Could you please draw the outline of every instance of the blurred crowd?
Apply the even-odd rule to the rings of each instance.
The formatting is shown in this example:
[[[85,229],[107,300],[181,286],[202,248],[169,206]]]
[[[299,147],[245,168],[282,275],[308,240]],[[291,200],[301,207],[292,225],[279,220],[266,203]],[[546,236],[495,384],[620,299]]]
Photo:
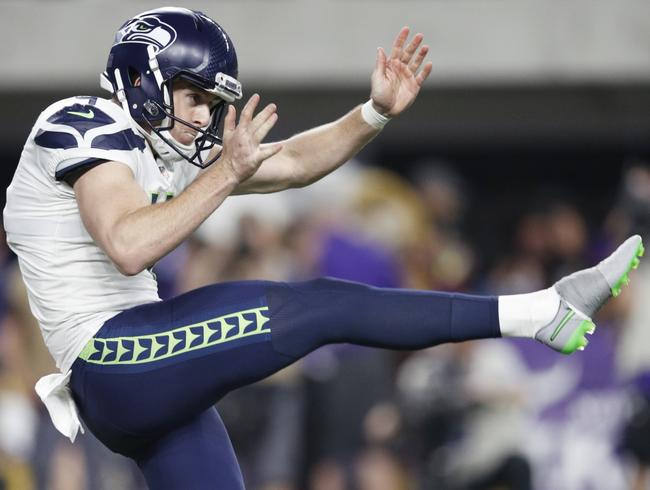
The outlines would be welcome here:
[[[650,460],[650,262],[642,263],[629,288],[597,314],[598,329],[586,351],[566,358],[531,340],[499,339],[444,345],[417,352],[392,352],[346,345],[326,346],[269,379],[231,393],[217,404],[232,439],[250,490],[338,490],[521,489],[558,490],[650,488],[646,470]],[[386,287],[400,287],[488,294],[523,293],[547,287],[566,273],[596,263],[632,232],[650,239],[650,166],[631,161],[618,184],[618,196],[604,219],[594,220],[568,196],[511,203],[512,230],[498,240],[502,245],[496,256],[485,257],[480,240],[470,241],[469,216],[476,222],[490,203],[476,201],[471,187],[450,165],[425,161],[409,176],[351,163],[310,188],[270,195],[231,197],[190,239],[156,266],[161,298],[166,298],[212,282],[252,279],[297,281],[325,275]],[[55,431],[33,389],[36,379],[55,370],[31,313],[15,261],[6,247],[0,230],[0,490],[137,490],[146,488],[131,462],[111,453],[88,432],[73,445]]]

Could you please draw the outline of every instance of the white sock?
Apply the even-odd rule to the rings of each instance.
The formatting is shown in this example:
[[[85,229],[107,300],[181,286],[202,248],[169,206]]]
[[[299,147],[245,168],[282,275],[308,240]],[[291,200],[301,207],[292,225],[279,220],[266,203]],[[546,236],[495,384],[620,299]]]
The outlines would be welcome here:
[[[527,294],[498,296],[498,310],[501,334],[505,337],[525,337],[534,338],[537,331],[552,321],[558,310],[560,302],[560,297],[555,289],[552,287],[547,289]]]

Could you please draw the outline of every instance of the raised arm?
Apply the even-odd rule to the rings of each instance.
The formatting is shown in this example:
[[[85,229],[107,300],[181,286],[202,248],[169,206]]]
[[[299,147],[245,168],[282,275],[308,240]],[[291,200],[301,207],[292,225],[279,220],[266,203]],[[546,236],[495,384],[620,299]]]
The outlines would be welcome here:
[[[239,194],[275,192],[292,187],[300,187],[313,183],[334,170],[354,156],[379,133],[380,129],[369,124],[362,115],[362,107],[358,106],[338,120],[298,134],[282,142],[283,150],[264,162],[253,176],[239,185],[234,192]],[[427,45],[420,46],[424,35],[416,34],[407,45],[410,30],[405,26],[398,35],[388,58],[382,48],[378,48],[375,68],[371,76],[371,107],[378,113],[389,118],[397,117],[414,102],[422,85],[433,69],[430,61],[421,66],[428,51]]]
[[[75,181],[74,190],[84,225],[97,244],[103,249],[123,275],[135,275],[153,264],[176,247],[200,225],[231,193],[240,182],[250,177],[264,160],[282,149],[281,144],[260,146],[260,142],[277,121],[276,107],[271,104],[253,117],[259,98],[256,94],[246,103],[237,126],[235,109],[231,106],[224,122],[224,149],[219,161],[204,172],[178,196],[171,200],[151,205],[147,195],[135,180],[132,171],[124,164],[117,162],[106,162],[87,171]]]

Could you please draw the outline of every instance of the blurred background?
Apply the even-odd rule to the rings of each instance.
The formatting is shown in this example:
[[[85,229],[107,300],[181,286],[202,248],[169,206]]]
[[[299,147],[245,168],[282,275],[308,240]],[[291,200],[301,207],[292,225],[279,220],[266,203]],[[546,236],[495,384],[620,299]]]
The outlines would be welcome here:
[[[406,0],[232,0],[175,3],[206,12],[226,29],[236,46],[245,93],[260,92],[263,100],[278,103],[280,119],[270,138],[279,139],[336,118],[367,99],[376,46],[388,47],[403,24],[424,33],[435,69],[414,107],[394,122],[352,162],[311,188],[273,195],[230,198],[194,236],[156,266],[163,298],[212,282],[236,279],[298,280],[327,275],[378,285],[495,294],[527,292],[548,286],[564,274],[599,261],[631,232],[650,238],[650,5],[646,0]],[[633,274],[632,285],[597,315],[598,328],[587,351],[565,358],[532,341],[486,341],[440,346],[423,352],[399,353],[341,345],[323,348],[273,378],[232,393],[218,404],[239,456],[248,488],[264,490],[650,489],[650,301],[650,261]],[[53,101],[72,95],[103,95],[97,84],[115,31],[129,16],[161,5],[148,1],[0,0],[0,182],[8,186],[25,140],[39,112]],[[54,369],[30,310],[14,259],[0,238],[0,490],[140,490],[146,488],[131,463],[109,452],[88,433],[72,445],[55,431],[33,389],[35,380]]]

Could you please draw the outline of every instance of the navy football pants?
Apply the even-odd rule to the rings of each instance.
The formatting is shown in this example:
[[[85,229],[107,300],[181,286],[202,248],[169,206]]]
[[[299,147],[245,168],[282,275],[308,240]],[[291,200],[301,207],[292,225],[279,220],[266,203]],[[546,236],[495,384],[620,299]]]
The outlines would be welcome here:
[[[72,368],[71,388],[82,417],[89,429],[109,448],[134,459],[142,470],[151,490],[238,490],[244,488],[241,474],[226,431],[213,405],[229,391],[271,375],[324,344],[344,342],[393,349],[419,349],[442,343],[500,336],[497,298],[399,289],[381,289],[334,279],[319,279],[301,283],[245,282],[223,283],[197,289],[173,299],[139,306],[123,312],[106,322],[84,349]]]

